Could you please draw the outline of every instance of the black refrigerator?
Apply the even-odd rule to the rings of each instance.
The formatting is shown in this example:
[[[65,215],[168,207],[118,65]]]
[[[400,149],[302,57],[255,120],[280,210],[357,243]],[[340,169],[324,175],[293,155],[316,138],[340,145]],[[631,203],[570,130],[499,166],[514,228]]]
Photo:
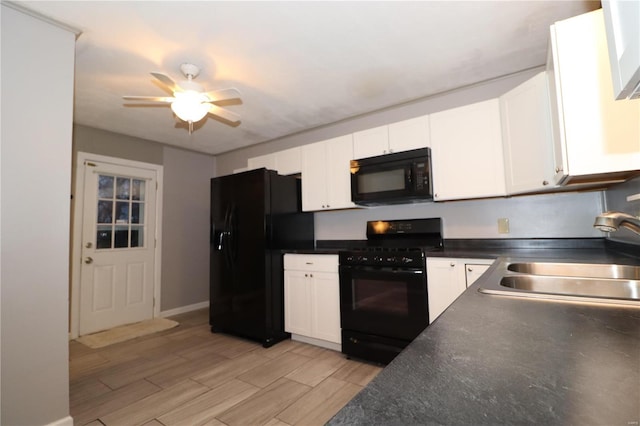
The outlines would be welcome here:
[[[210,268],[210,319],[211,331],[232,334],[258,341],[266,348],[290,336],[284,330],[284,304],[283,249],[312,249],[314,245],[314,226],[313,213],[301,213],[300,180],[293,176],[282,176],[273,171],[264,168],[211,179]]]

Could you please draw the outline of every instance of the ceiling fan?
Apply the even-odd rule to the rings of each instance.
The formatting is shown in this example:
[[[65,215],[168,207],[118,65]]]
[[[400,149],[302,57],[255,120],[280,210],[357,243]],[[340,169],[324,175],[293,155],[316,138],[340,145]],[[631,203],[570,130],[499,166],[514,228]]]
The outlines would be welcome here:
[[[205,92],[203,86],[193,80],[200,74],[200,69],[193,64],[185,63],[179,67],[186,78],[178,83],[165,74],[154,72],[150,73],[173,93],[173,97],[135,96],[122,96],[125,100],[169,103],[176,116],[189,124],[189,134],[193,133],[193,123],[201,120],[209,113],[232,123],[238,123],[241,116],[215,104],[227,100],[240,98],[240,92],[234,88],[229,88]]]

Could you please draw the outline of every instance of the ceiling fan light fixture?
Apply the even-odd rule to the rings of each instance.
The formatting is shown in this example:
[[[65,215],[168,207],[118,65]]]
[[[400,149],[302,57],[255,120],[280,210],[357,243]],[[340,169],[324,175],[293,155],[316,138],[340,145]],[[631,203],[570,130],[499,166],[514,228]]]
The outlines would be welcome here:
[[[190,90],[174,93],[175,101],[171,104],[171,108],[176,115],[182,120],[188,122],[197,122],[204,118],[208,113],[210,106],[203,97],[201,93]]]

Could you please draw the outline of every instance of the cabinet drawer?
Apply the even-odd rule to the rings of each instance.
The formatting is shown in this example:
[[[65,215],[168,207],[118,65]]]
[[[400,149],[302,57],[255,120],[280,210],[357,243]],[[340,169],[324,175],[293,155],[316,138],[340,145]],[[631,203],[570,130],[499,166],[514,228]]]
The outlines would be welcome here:
[[[338,272],[338,255],[329,255],[325,254],[319,255],[295,254],[284,254],[284,270],[316,271],[323,272]]]

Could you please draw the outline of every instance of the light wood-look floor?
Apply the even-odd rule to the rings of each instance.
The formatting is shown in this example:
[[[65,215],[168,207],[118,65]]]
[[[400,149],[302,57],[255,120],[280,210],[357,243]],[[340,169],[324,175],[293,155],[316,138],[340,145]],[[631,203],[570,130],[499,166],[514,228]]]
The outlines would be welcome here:
[[[70,342],[70,406],[75,425],[167,425],[308,425],[323,424],[348,402],[381,370],[379,366],[347,359],[342,354],[303,343],[287,340],[267,349],[256,343],[227,335],[210,333],[207,309],[172,317],[181,324],[174,329],[99,349],[91,349],[75,341]]]

